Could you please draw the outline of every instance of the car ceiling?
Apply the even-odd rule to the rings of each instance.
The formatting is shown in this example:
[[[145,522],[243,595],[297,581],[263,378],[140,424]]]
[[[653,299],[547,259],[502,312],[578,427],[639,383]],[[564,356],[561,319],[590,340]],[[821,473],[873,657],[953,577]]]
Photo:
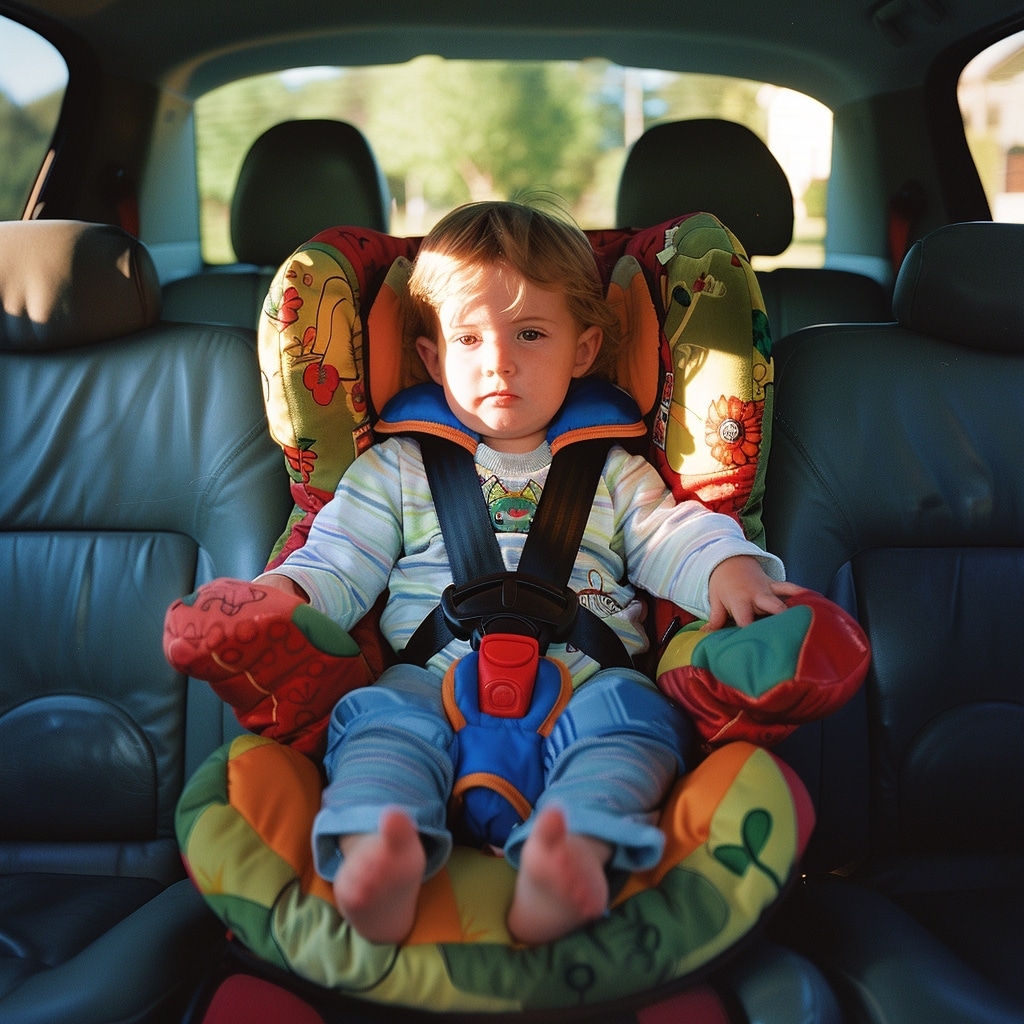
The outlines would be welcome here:
[[[151,82],[190,98],[238,76],[292,66],[399,62],[427,52],[453,57],[530,59],[604,57],[628,66],[716,72],[772,81],[803,90],[836,107],[859,98],[922,84],[936,56],[966,37],[1001,28],[1024,16],[1024,0],[736,0],[716,6],[694,0],[647,0],[638,6],[618,0],[523,0],[503,6],[472,0],[372,0],[364,5],[327,0],[285,4],[270,0],[43,0],[6,5],[0,0],[0,9],[33,11],[85,39],[106,72]]]

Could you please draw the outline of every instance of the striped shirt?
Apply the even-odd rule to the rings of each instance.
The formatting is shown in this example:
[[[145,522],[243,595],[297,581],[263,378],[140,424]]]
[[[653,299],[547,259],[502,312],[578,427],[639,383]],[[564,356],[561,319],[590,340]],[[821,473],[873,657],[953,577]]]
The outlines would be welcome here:
[[[389,437],[362,454],[348,469],[333,498],[317,515],[304,546],[291,554],[275,572],[290,577],[306,591],[315,607],[349,630],[387,589],[390,593],[380,621],[385,637],[397,652],[403,648],[420,622],[432,611],[452,576],[418,444],[412,437]],[[780,561],[746,540],[738,523],[695,502],[677,503],[650,462],[613,446],[607,456],[570,583],[584,605],[607,621],[634,656],[649,647],[642,625],[646,609],[641,592],[671,601],[702,619],[709,614],[708,583],[712,570],[723,560],[738,554],[754,555],[773,579],[785,578]],[[547,443],[527,455],[501,453],[480,444],[474,458],[506,568],[517,568],[533,509],[543,490],[552,458]],[[553,644],[547,654],[565,663],[578,684],[599,667],[577,649]],[[468,642],[455,641],[429,663],[439,674],[469,650]]]

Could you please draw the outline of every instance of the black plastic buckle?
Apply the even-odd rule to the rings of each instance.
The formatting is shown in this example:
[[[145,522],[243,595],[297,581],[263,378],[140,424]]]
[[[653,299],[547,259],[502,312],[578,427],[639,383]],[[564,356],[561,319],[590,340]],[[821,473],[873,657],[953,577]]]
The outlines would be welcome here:
[[[561,642],[567,640],[577,616],[579,605],[577,594],[568,586],[562,588],[524,573],[506,572],[479,577],[460,587],[449,585],[441,595],[440,606],[449,629],[455,638],[471,641],[474,649],[478,649],[480,638],[490,633],[511,633],[536,637],[542,654],[551,642]]]

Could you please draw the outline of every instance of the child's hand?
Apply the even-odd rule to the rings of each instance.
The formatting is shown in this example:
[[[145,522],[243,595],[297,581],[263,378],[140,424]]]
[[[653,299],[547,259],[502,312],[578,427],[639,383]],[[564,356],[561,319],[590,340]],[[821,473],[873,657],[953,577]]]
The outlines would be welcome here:
[[[756,558],[745,555],[738,555],[727,559],[718,565],[710,576],[709,585],[710,614],[705,628],[711,631],[727,626],[730,619],[738,626],[747,626],[758,617],[780,613],[787,607],[780,598],[798,593],[803,589],[793,583],[773,581],[764,571]]]

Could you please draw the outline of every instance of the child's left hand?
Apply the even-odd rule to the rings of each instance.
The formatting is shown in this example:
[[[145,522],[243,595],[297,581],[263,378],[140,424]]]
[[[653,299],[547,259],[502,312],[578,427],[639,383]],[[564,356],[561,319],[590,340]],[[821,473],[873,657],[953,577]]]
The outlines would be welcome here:
[[[724,560],[712,572],[709,582],[710,612],[705,630],[717,630],[732,622],[739,626],[746,626],[761,616],[778,614],[787,608],[781,598],[799,593],[803,589],[793,583],[774,581],[766,574],[756,558],[746,555],[737,555]]]

